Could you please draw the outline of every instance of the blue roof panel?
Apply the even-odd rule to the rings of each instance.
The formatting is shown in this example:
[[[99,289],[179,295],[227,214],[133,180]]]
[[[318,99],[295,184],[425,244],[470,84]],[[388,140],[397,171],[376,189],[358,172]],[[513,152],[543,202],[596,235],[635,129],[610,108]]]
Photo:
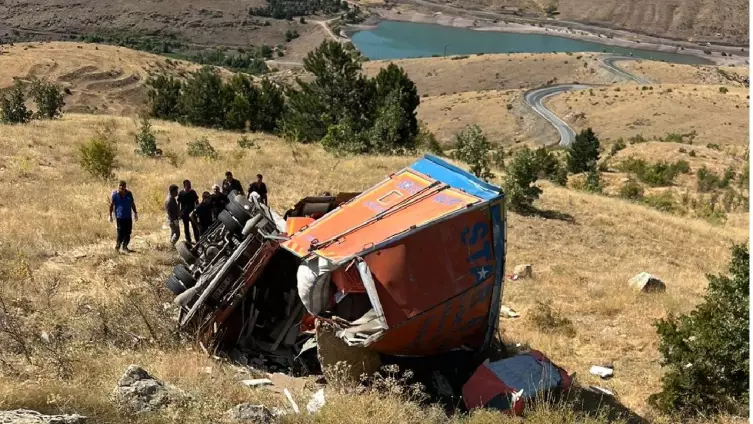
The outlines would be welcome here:
[[[469,194],[474,195],[488,201],[505,196],[501,189],[478,178],[472,174],[437,157],[429,154],[425,154],[424,158],[418,160],[409,167],[411,169]]]

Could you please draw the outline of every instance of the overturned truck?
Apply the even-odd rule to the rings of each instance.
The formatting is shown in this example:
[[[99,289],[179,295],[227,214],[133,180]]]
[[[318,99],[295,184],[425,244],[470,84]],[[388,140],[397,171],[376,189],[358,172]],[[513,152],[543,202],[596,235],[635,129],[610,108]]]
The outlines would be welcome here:
[[[184,264],[177,265],[166,283],[180,308],[179,326],[194,333],[205,349],[238,350],[292,365],[302,352],[316,345],[314,327],[324,322],[337,329],[336,336],[351,346],[359,346],[383,355],[410,356],[432,355],[462,348],[480,351],[490,344],[496,332],[504,279],[505,249],[505,218],[504,199],[500,189],[430,154],[364,192],[305,198],[281,216],[253,197],[234,196],[215,224],[194,246],[182,244],[177,247]]]

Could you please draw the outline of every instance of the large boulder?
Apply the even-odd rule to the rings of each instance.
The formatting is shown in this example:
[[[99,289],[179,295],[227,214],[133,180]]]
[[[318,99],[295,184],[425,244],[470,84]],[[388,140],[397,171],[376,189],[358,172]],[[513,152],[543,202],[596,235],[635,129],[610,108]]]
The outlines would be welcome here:
[[[273,422],[273,414],[263,405],[258,405],[246,403],[237,405],[228,411],[227,414],[235,422],[263,424],[268,424]]]
[[[642,272],[632,278],[629,282],[629,286],[636,290],[638,290],[646,293],[657,292],[663,292],[667,289],[665,283],[653,275],[646,272]]]
[[[122,408],[134,413],[154,411],[164,408],[172,404],[185,402],[191,399],[191,396],[182,390],[156,379],[147,373],[147,371],[136,365],[130,365],[120,379],[114,391],[114,397],[116,401]]]
[[[36,411],[19,409],[18,410],[0,411],[0,423],[5,424],[84,424],[87,422],[87,418],[76,414],[70,415],[44,415]]]

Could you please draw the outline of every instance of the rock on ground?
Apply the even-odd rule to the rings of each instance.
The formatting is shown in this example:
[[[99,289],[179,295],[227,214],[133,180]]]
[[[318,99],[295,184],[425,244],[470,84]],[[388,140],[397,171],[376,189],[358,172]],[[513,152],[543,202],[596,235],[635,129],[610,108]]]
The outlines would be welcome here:
[[[514,268],[513,273],[516,275],[520,278],[531,278],[533,275],[533,270],[532,265],[528,264],[522,264],[520,265],[516,265]]]
[[[634,289],[639,290],[646,293],[658,292],[662,292],[666,291],[666,286],[664,282],[658,278],[651,274],[646,272],[642,272],[632,278],[629,282],[629,286]]]
[[[155,411],[166,407],[172,404],[184,402],[191,399],[191,396],[186,393],[182,390],[156,379],[147,373],[147,371],[136,365],[130,365],[118,382],[114,392],[114,397],[117,403],[123,408],[133,412],[140,412]]]
[[[248,422],[258,424],[267,424],[272,422],[273,418],[273,414],[263,405],[256,405],[247,403],[237,405],[227,412],[230,418],[238,422]]]
[[[0,411],[0,424],[84,424],[87,422],[87,418],[76,414],[72,415],[44,415],[38,412],[29,410],[17,409],[19,410],[4,411]]]

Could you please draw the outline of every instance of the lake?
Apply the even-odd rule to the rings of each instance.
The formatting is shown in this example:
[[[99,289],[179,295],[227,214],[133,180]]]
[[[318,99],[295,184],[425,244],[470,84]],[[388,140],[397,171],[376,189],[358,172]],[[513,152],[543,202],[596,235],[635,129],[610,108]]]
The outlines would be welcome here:
[[[627,48],[542,34],[522,34],[491,31],[477,31],[472,29],[451,27],[434,24],[392,21],[382,21],[373,29],[359,31],[352,34],[351,38],[356,47],[371,60],[427,57],[446,54],[451,55],[491,53],[601,52],[605,51],[626,56],[631,54],[635,57],[685,64],[705,64],[710,62],[696,56]]]

